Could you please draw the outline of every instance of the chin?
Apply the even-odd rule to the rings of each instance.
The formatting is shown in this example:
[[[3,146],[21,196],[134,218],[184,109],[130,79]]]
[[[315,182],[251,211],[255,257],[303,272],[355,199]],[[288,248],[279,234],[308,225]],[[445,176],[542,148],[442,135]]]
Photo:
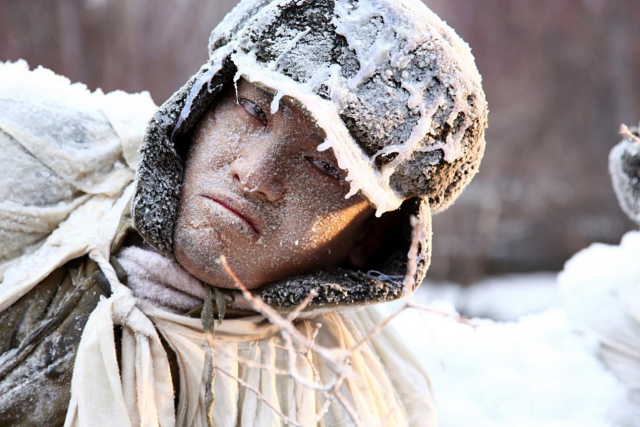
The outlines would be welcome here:
[[[227,239],[216,232],[210,233],[177,224],[174,233],[174,256],[179,263],[186,271],[206,284],[225,289],[238,289],[232,279],[218,262],[222,254],[226,255],[229,266],[246,288],[250,290],[255,290],[271,282],[293,276],[312,269],[316,269],[321,266],[314,263],[313,267],[299,268],[294,268],[290,265],[286,268],[282,268],[286,260],[281,260],[279,267],[274,270],[273,260],[279,248],[270,247],[261,252],[255,252],[243,250],[243,246]],[[290,260],[291,264],[298,264]]]
[[[204,256],[192,247],[185,251],[179,249],[174,249],[174,255],[179,264],[189,273],[203,282],[213,286],[225,289],[237,289],[235,283],[218,262],[220,255],[218,254],[213,255],[209,252]],[[255,276],[238,268],[234,268],[232,261],[229,260],[231,269],[248,289],[257,289],[265,283],[255,280],[245,279],[249,276]],[[176,244],[176,248],[180,246]]]

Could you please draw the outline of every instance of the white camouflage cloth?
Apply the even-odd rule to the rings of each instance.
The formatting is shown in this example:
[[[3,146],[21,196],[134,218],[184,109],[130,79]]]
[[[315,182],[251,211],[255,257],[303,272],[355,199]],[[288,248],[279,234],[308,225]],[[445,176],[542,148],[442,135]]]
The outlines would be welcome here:
[[[110,283],[113,294],[99,303],[85,326],[76,359],[72,383],[72,396],[66,420],[66,426],[205,426],[205,341],[200,320],[164,311],[134,297],[130,289],[120,283],[109,261],[111,243],[133,192],[132,180],[137,150],[146,121],[155,108],[148,95],[89,93],[83,85],[70,85],[68,80],[42,69],[30,72],[24,62],[0,65],[0,128],[16,153],[23,149],[49,169],[51,175],[30,181],[35,195],[57,179],[62,189],[50,201],[57,209],[42,208],[26,197],[20,205],[13,187],[0,189],[11,196],[0,204],[0,217],[3,221],[3,240],[16,242],[18,256],[7,261],[0,289],[0,312],[6,310],[58,267],[85,254],[97,262]],[[240,377],[244,386],[220,372],[216,375],[214,417],[217,425],[267,426],[284,425],[271,406],[304,426],[315,418],[324,397],[286,377],[276,376],[269,368],[287,366],[287,353],[277,349],[279,329],[258,316],[224,321],[217,331],[215,360],[228,373]],[[353,373],[341,388],[366,425],[436,425],[429,380],[408,350],[396,340],[392,331],[387,328],[367,342],[350,361]],[[316,340],[329,347],[348,348],[382,320],[374,308],[350,314],[330,313],[297,325],[306,334],[312,322],[324,324]],[[319,425],[353,425],[344,409],[334,402]],[[171,378],[168,358],[159,338],[164,337],[176,354],[181,377]],[[116,357],[114,325],[123,325],[121,366]],[[322,359],[313,358],[313,367],[322,376],[331,374]],[[174,385],[180,388],[178,412],[174,412]],[[313,368],[300,364],[300,375],[311,375]],[[25,171],[8,168],[13,177],[28,176]],[[265,369],[245,366],[244,359],[261,364]],[[51,121],[34,123],[47,112]],[[11,166],[11,160],[2,155],[2,163]],[[38,239],[30,239],[28,234],[38,234]],[[259,391],[264,400],[250,390]],[[30,252],[25,247],[36,244]]]

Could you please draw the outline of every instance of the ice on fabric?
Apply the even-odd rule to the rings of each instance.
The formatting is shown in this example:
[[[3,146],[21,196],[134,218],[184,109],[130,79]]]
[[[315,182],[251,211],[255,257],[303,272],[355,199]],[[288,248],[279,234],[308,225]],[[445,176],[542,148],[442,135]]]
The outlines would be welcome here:
[[[4,172],[0,181],[0,240],[7,243],[0,248],[0,280],[7,269],[21,258],[29,258],[44,242],[47,237],[78,207],[96,197],[115,200],[133,179],[138,149],[147,122],[156,109],[148,93],[132,95],[119,91],[105,94],[98,90],[92,93],[82,84],[71,84],[69,80],[41,67],[31,71],[25,61],[0,63],[0,142],[3,148],[0,164]]]

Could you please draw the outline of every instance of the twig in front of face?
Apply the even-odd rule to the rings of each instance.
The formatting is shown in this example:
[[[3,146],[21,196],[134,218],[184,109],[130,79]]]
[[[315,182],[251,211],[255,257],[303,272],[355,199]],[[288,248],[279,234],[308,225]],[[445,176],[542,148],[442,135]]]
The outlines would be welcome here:
[[[316,418],[312,425],[317,425],[324,417],[328,412],[331,405],[336,399],[336,392],[341,388],[342,384],[346,378],[348,371],[345,371],[338,376],[331,392],[324,393],[325,401],[323,405],[317,413]]]
[[[233,357],[229,358],[239,363],[253,369],[259,369],[281,376],[289,376],[289,372],[283,369],[278,368],[274,366],[264,364],[247,359],[240,357]]]
[[[317,383],[311,382],[300,376],[296,368],[297,357],[295,349],[290,337],[285,331],[283,337],[288,354],[288,371],[293,379],[304,386],[320,391],[326,392],[332,390],[336,381],[335,379],[323,385],[319,380]],[[314,366],[310,359],[306,359],[312,367]],[[315,378],[316,376],[315,368],[313,372]]]
[[[404,305],[390,315],[386,317],[383,321],[379,323],[372,329],[360,340],[350,347],[349,351],[355,351],[385,327],[394,319],[404,312],[409,309],[417,309],[428,313],[442,316],[450,318],[457,322],[474,328],[474,330],[477,326],[464,317],[459,315],[454,315],[444,312],[432,309],[428,307],[422,306],[412,301],[406,301]]]
[[[322,324],[320,323],[316,323],[314,326],[314,331],[313,329],[312,335],[310,341],[312,343],[314,343],[317,337],[319,332],[322,327]],[[305,353],[306,354],[308,354],[309,349],[307,349]]]
[[[313,362],[308,347],[302,354],[307,362],[311,368],[316,382],[321,382],[320,375]],[[315,341],[322,325],[321,323],[316,323],[310,340],[311,343],[315,343]]]
[[[339,391],[350,372],[350,359],[355,352],[392,321],[407,309],[414,308],[432,314],[448,317],[468,326],[477,327],[465,318],[436,310],[418,304],[411,299],[417,266],[418,245],[420,241],[418,219],[413,220],[414,227],[407,274],[405,278],[405,290],[407,297],[404,305],[376,325],[349,348],[329,348],[318,345],[315,341],[321,327],[319,322],[310,334],[308,322],[305,335],[292,323],[310,303],[316,294],[311,294],[285,318],[272,308],[250,292],[231,270],[223,256],[220,263],[255,311],[260,313],[273,324],[279,327],[284,345],[275,344],[275,348],[286,350],[288,358],[287,369],[282,369],[238,358],[238,362],[252,368],[263,369],[274,374],[288,377],[295,383],[323,394],[326,400],[316,415],[315,424],[319,423],[328,412],[331,404],[335,402],[343,407],[346,414],[356,426],[362,426],[363,422],[353,404]],[[216,366],[224,374],[236,380],[239,384],[253,392],[279,416],[287,423],[294,425],[300,425],[287,417],[257,390],[241,379]],[[318,357],[325,361],[337,376],[328,383],[323,383],[311,357]],[[306,359],[313,372],[313,381],[301,377],[296,362],[300,356]],[[384,418],[388,420],[394,415],[393,408]]]
[[[320,389],[330,401],[337,400],[344,408],[347,414],[358,427],[362,425],[357,413],[346,399],[340,394],[339,389],[346,376],[350,372],[348,359],[353,352],[348,349],[338,348],[328,348],[318,345],[314,342],[318,332],[314,332],[311,340],[305,336],[293,326],[292,320],[283,318],[274,309],[252,294],[229,267],[225,257],[221,256],[220,263],[223,268],[232,279],[254,310],[262,314],[273,324],[279,327],[282,336],[285,341],[285,348],[289,356],[289,375],[298,383],[309,386],[315,387],[315,384],[311,383],[305,379],[299,377],[292,367],[291,361],[296,359],[295,353],[301,353],[295,349],[294,342],[301,346],[307,354],[312,351],[326,362],[338,376],[329,386],[324,384],[324,389]],[[263,397],[257,389],[249,388],[263,399],[272,409],[281,414],[275,407]],[[240,384],[247,387],[247,383],[238,378]],[[306,297],[304,301],[311,301],[312,297]],[[324,415],[328,411],[328,407],[322,411]],[[221,369],[224,374],[229,373]],[[302,311],[294,310],[294,313]],[[313,365],[312,360],[308,360]]]
[[[363,426],[362,422],[359,415],[355,409],[351,405],[349,401],[337,390],[335,390],[334,393],[336,399],[345,409],[354,423],[356,427],[359,427]]]
[[[474,330],[479,326],[469,321],[469,319],[465,317],[460,315],[447,313],[439,310],[435,310],[426,306],[421,305],[413,302],[408,302],[406,307],[407,309],[411,308],[419,310],[424,312],[441,316],[446,317],[452,319],[461,324],[472,327]]]
[[[275,348],[289,352],[290,349],[296,354],[302,356],[309,366],[313,373],[314,381],[318,384],[322,383],[319,373],[313,362],[310,352],[309,348],[302,350],[295,349],[295,347],[289,348],[279,345],[275,345]],[[314,342],[320,329],[322,325],[318,322],[315,327],[311,336],[310,343]]]
[[[335,395],[332,393],[325,393],[325,399],[326,399],[324,403],[316,415],[316,417],[312,425],[317,425],[324,417],[327,413],[331,405],[335,400]]]
[[[282,332],[286,331],[296,343],[302,347],[310,349],[321,356],[330,364],[332,368],[338,372],[342,371],[344,363],[342,362],[349,356],[344,349],[337,348],[332,349],[316,345],[303,336],[293,325],[291,321],[282,317],[270,306],[252,294],[229,267],[225,257],[223,255],[220,259],[220,263],[242,293],[244,297],[250,304],[253,309],[263,315],[273,324],[279,327]]]
[[[620,126],[619,133],[620,135],[625,137],[636,143],[640,144],[640,137],[639,137],[631,132],[631,131],[625,124],[621,124]]]
[[[333,387],[336,381],[326,384],[319,382],[312,382],[300,377],[290,363],[287,370],[278,368],[274,366],[262,364],[254,361],[239,357],[237,357],[232,359],[250,368],[256,368],[281,376],[285,376],[290,378],[302,386],[316,391],[325,392],[330,391]],[[283,349],[288,350],[285,346]]]
[[[379,323],[371,330],[360,340],[350,347],[350,352],[356,351],[365,343],[385,327],[394,319],[399,315],[403,313],[408,307],[408,302],[395,312]]]

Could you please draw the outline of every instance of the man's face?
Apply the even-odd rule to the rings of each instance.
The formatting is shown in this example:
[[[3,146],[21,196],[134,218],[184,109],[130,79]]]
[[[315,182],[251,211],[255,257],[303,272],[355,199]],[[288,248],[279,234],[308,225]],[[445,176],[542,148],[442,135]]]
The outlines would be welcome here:
[[[345,198],[348,187],[331,151],[317,152],[317,146],[324,141],[321,132],[303,110],[287,99],[282,100],[276,114],[269,114],[272,96],[247,82],[240,80],[236,94],[232,86],[221,95],[196,128],[186,167],[177,220],[174,231],[174,253],[179,262],[192,274],[207,283],[222,287],[233,287],[233,282],[216,262],[222,254],[226,256],[230,266],[247,287],[256,288],[268,282],[339,263],[346,258],[361,234],[365,222],[373,213],[373,209],[360,197]]]

